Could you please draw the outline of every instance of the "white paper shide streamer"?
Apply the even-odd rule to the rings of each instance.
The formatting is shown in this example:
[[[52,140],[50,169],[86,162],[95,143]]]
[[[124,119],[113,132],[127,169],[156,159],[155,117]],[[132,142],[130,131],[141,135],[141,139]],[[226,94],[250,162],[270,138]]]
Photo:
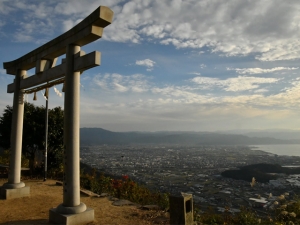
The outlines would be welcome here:
[[[62,93],[54,86],[54,90],[56,94],[60,97],[62,97]]]
[[[47,100],[47,96],[46,98],[44,94],[42,91],[40,91],[42,95],[45,99],[46,100]]]

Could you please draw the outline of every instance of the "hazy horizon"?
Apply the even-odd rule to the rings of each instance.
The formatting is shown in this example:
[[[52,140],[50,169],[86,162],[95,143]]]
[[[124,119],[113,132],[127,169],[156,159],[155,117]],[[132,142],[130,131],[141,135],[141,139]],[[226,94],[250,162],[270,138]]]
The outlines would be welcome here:
[[[260,129],[253,129],[227,130],[210,130],[212,131],[204,130],[197,130],[199,131],[191,130],[156,130],[152,131],[140,130],[127,130],[123,131],[119,130],[112,130],[101,127],[92,126],[88,127],[82,126],[79,128],[98,128],[110,131],[117,132],[217,132],[223,132],[229,133],[231,132],[236,133],[240,133],[259,132],[296,132],[300,132],[300,129]]]

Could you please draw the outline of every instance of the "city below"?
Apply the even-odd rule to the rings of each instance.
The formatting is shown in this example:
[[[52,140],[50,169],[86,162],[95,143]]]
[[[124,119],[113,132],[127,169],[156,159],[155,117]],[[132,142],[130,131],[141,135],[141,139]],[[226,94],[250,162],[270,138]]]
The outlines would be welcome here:
[[[194,203],[202,210],[207,210],[207,208],[213,208],[217,212],[222,212],[228,207],[232,213],[239,212],[241,206],[252,207],[260,214],[265,214],[277,205],[280,199],[291,199],[296,195],[300,193],[300,175],[295,174],[291,175],[281,174],[276,174],[279,178],[265,183],[241,180],[236,180],[224,177],[220,173],[230,169],[236,169],[242,166],[261,163],[276,164],[288,167],[297,167],[300,163],[300,157],[292,156],[282,156],[253,149],[247,146],[200,146],[160,145],[103,145],[99,146],[81,146],[81,162],[91,166],[103,172],[114,176],[127,175],[133,180],[146,186],[151,189],[172,194],[177,194],[182,192],[193,194]]]

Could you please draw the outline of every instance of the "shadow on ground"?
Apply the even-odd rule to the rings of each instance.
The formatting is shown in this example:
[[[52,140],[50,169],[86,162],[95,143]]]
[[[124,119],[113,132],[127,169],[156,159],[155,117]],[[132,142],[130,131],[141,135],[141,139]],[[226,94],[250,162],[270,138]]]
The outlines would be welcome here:
[[[48,220],[44,219],[39,219],[35,220],[27,220],[13,221],[2,223],[0,223],[0,225],[9,224],[50,224]]]

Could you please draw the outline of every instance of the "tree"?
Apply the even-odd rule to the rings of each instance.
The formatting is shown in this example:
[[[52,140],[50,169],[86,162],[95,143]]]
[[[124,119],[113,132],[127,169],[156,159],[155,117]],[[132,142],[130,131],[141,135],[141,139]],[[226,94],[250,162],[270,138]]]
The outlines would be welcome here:
[[[22,153],[29,161],[29,166],[32,173],[36,167],[35,162],[36,153],[39,151],[44,151],[45,147],[45,107],[41,106],[36,106],[30,103],[25,103],[24,108],[23,134],[22,149]],[[63,126],[64,122],[63,115],[63,110],[59,107],[57,107],[49,110],[48,121],[48,147],[49,151],[48,162],[48,166],[49,170],[59,166],[62,162],[63,136]],[[2,116],[0,116],[0,147],[6,149],[10,149],[11,128],[12,114],[13,108],[7,105]]]
[[[63,134],[64,118],[64,114],[63,110],[59,107],[56,107],[49,111],[48,120],[48,170],[50,174],[55,176],[62,175],[63,171]]]

